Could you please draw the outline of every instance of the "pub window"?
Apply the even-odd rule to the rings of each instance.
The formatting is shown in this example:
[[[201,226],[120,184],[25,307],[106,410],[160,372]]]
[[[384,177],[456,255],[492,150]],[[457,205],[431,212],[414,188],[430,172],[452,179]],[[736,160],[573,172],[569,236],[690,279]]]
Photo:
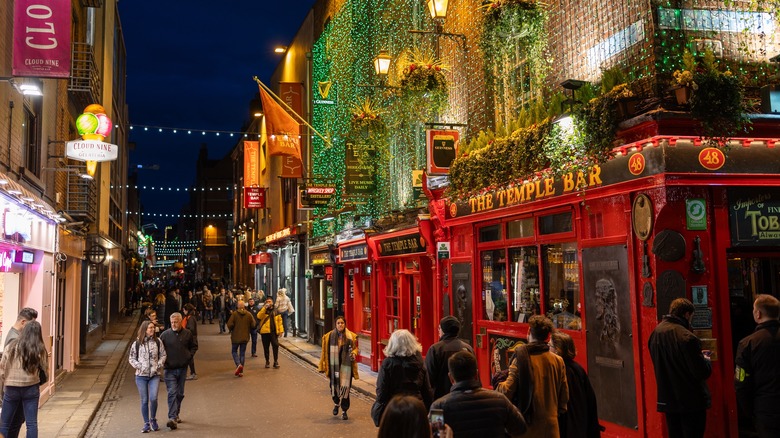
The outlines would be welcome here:
[[[387,313],[386,317],[387,325],[387,333],[389,334],[399,328],[400,324],[400,279],[398,273],[398,262],[388,262],[386,266],[387,278],[387,286],[386,305]]]
[[[479,242],[488,242],[500,240],[502,238],[501,233],[501,228],[500,224],[490,226],[486,226],[479,229]]]
[[[573,229],[572,212],[567,212],[561,213],[539,217],[539,226],[540,234],[546,235],[547,234],[551,234],[567,232],[571,232]]]
[[[507,239],[523,238],[530,237],[534,237],[534,220],[535,219],[531,218],[518,219],[520,220],[511,221],[507,223]]]
[[[510,276],[509,288],[512,294],[512,309],[513,311],[512,320],[516,322],[527,322],[530,317],[541,313],[541,303],[539,277],[538,252],[536,246],[526,246],[528,247],[513,248],[509,248]]]
[[[362,308],[363,318],[362,331],[367,332],[371,332],[371,298],[370,279],[365,277],[362,281],[362,286],[360,292],[362,296]]]
[[[555,327],[560,329],[581,330],[581,313],[579,295],[579,263],[576,242],[547,245],[542,246],[544,282],[544,296],[547,300],[547,314],[552,320]]]
[[[482,283],[481,287],[482,295],[482,318],[491,321],[501,322],[508,320],[508,299],[506,285],[506,263],[505,250],[501,249],[497,250],[492,250],[482,251],[480,255],[482,271]]]
[[[24,109],[24,116],[23,145],[25,152],[25,167],[37,176],[40,176],[41,166],[41,147],[39,139],[40,125],[39,115],[41,107],[41,99],[33,97],[29,102],[25,102]]]

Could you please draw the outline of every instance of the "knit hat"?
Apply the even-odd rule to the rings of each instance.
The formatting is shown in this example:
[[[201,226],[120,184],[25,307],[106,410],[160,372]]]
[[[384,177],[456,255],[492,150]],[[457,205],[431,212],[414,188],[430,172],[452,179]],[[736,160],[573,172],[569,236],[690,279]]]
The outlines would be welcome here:
[[[442,330],[445,334],[457,335],[459,333],[461,325],[459,321],[456,317],[452,316],[445,316],[440,322],[440,326]]]

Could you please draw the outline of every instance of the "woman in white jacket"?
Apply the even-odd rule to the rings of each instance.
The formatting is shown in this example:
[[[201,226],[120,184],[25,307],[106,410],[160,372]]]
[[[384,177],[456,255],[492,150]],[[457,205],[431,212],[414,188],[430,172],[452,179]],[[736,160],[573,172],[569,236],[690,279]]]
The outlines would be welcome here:
[[[158,402],[158,389],[160,380],[159,376],[162,375],[166,354],[163,343],[157,337],[154,325],[149,321],[144,321],[139,328],[136,338],[131,347],[129,355],[129,363],[135,369],[136,383],[141,401],[141,411],[144,422],[142,433],[159,430],[156,417]]]
[[[283,320],[284,332],[284,337],[286,337],[289,330],[289,318],[295,311],[291,302],[290,298],[286,295],[287,289],[285,288],[280,288],[277,293],[277,297],[276,301],[275,306],[277,313],[281,315]]]

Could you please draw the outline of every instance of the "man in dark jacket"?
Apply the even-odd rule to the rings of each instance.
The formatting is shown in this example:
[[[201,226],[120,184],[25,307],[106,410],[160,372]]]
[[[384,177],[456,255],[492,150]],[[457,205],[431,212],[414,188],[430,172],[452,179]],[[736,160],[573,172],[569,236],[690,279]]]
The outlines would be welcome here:
[[[650,336],[648,346],[654,367],[657,387],[657,411],[665,413],[669,437],[700,438],[704,436],[706,425],[706,410],[710,407],[711,399],[706,381],[713,372],[708,352],[702,350],[700,341],[690,330],[690,321],[694,312],[694,305],[686,298],[679,298],[672,301],[669,311]]]
[[[449,376],[453,383],[450,393],[438,399],[432,404],[431,409],[439,409],[443,410],[445,424],[449,425],[455,437],[462,438],[469,438],[516,436],[522,435],[527,429],[526,423],[521,413],[504,395],[494,391],[482,388],[478,375],[476,358],[472,353],[465,351],[454,352],[448,361]]]
[[[250,337],[251,330],[255,329],[257,325],[255,317],[246,311],[244,301],[240,299],[237,303],[237,309],[230,317],[227,323],[227,327],[231,332],[232,355],[236,368],[234,374],[238,377],[243,377],[243,371],[245,363],[245,359],[246,347]]]
[[[453,316],[446,316],[440,321],[439,330],[440,341],[432,345],[427,352],[425,359],[425,364],[429,379],[434,391],[434,399],[437,399],[449,393],[452,384],[448,374],[448,361],[451,356],[460,351],[467,351],[474,354],[472,347],[469,344],[458,338],[461,324],[458,319]]]
[[[182,401],[184,397],[184,388],[186,380],[187,368],[198,347],[197,342],[190,331],[181,326],[182,316],[179,312],[175,312],[170,316],[171,328],[166,330],[159,336],[164,345],[167,355],[164,367],[164,379],[166,384],[168,396],[168,419],[167,426],[172,430],[177,429],[177,423],[181,422],[179,415]]]
[[[740,341],[736,356],[735,384],[738,402],[745,413],[753,416],[756,429],[760,438],[773,437],[780,437],[780,319],[780,300],[770,295],[762,294],[757,296],[753,306],[753,317],[758,325],[753,333]]]

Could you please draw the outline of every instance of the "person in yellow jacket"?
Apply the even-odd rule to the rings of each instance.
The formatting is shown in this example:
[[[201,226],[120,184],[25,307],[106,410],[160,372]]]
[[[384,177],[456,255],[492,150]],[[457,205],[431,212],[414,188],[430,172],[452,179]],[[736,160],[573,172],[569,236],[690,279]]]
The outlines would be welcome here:
[[[350,406],[349,396],[352,382],[352,378],[359,379],[356,358],[358,353],[357,338],[355,334],[346,329],[346,323],[343,316],[337,316],[335,323],[335,329],[325,334],[322,339],[322,351],[318,367],[319,372],[328,374],[332,398],[335,405],[333,409],[333,416],[338,415],[339,407],[341,407],[343,421],[348,419],[347,411]]]
[[[278,336],[284,333],[284,329],[281,315],[278,314],[274,308],[274,304],[272,298],[267,298],[264,305],[257,313],[257,318],[259,322],[259,332],[261,336],[265,360],[265,368],[270,368],[269,353],[269,346],[273,346],[274,369],[279,368],[278,357],[278,348],[279,350]]]

